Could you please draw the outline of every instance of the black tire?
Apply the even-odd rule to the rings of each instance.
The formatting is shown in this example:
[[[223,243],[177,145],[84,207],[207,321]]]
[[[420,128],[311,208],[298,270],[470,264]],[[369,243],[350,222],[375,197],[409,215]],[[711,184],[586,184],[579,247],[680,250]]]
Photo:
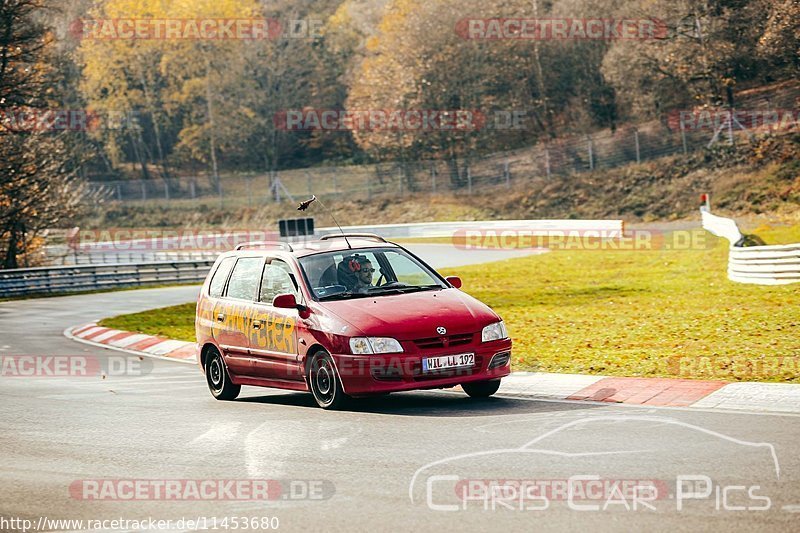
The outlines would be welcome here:
[[[232,383],[223,359],[216,349],[211,349],[208,355],[205,367],[205,372],[209,389],[213,396],[218,400],[227,401],[235,399],[239,394],[241,390],[241,386]]]
[[[333,410],[340,409],[345,406],[349,398],[344,392],[341,385],[341,381],[331,356],[325,350],[319,350],[312,357],[307,370],[307,379],[308,385],[317,404],[322,408],[328,410]]]
[[[501,382],[498,378],[498,380],[494,380],[474,382],[466,383],[462,384],[462,387],[468,396],[475,398],[487,398],[496,393],[499,389]]]

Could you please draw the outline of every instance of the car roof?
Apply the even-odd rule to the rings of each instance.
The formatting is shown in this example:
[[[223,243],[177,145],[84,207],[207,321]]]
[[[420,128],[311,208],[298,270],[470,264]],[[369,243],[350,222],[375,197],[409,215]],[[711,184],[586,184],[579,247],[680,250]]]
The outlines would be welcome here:
[[[324,240],[320,239],[298,243],[253,243],[249,247],[247,243],[243,243],[242,248],[223,253],[221,257],[237,257],[243,255],[253,256],[292,257],[299,258],[327,252],[347,251],[351,249],[371,249],[402,248],[397,244],[374,237],[347,236],[347,242],[343,237],[333,234],[333,238]]]

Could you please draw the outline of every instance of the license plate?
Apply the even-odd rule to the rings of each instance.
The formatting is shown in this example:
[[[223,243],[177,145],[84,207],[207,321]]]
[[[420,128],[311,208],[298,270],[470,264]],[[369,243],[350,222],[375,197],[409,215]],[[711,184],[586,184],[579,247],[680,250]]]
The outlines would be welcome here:
[[[423,372],[427,372],[455,368],[475,366],[475,353],[467,353],[463,354],[426,358],[422,359],[422,366]]]

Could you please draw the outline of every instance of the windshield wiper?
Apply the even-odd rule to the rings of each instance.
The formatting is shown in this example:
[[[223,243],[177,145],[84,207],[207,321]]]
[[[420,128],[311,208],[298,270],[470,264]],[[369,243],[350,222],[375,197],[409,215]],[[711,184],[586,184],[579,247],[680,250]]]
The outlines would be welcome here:
[[[370,294],[352,293],[346,293],[340,293],[323,296],[318,298],[320,301],[324,301],[341,300],[355,298],[361,298],[368,297]]]
[[[423,291],[441,289],[442,287],[438,285],[413,286],[403,285],[401,286],[373,287],[369,289],[369,294],[386,294],[390,293],[401,294]]]
[[[439,285],[425,285],[423,286],[411,286],[400,288],[401,292],[415,292],[433,290],[440,290],[443,288]]]
[[[402,287],[373,287],[368,290],[367,294],[372,296],[376,295],[393,294],[402,294]]]

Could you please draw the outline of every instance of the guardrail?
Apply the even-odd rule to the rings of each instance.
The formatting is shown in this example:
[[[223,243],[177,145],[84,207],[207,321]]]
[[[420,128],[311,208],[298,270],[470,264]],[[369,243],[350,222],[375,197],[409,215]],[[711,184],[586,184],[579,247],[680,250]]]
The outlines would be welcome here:
[[[175,237],[156,237],[145,239],[86,243],[77,248],[71,248],[64,244],[47,246],[45,250],[51,265],[64,265],[165,262],[214,260],[221,253],[229,250],[243,242],[279,239],[278,235],[262,230],[203,233],[203,242],[213,242],[213,249],[195,250],[176,249],[177,242]],[[343,226],[342,230],[348,233],[376,233],[388,239],[451,238],[464,235],[466,231],[496,232],[509,231],[530,233],[534,235],[545,235],[555,232],[593,231],[606,235],[621,234],[625,228],[622,220],[571,220],[502,220],[480,221],[438,222],[352,226]],[[339,227],[317,228],[313,235],[286,237],[281,239],[291,243],[300,243],[326,235],[339,233]],[[196,233],[189,232],[189,237],[198,237]]]
[[[716,235],[727,239],[730,243],[728,277],[733,282],[766,285],[778,285],[796,283],[800,282],[800,244],[751,246],[747,247],[737,246],[744,237],[734,220],[711,214],[707,206],[703,206],[701,212],[704,229]]]
[[[124,263],[118,261],[137,256],[140,252],[110,252],[103,248],[106,243],[96,243],[97,249],[90,254],[91,260],[102,261],[110,257],[119,260],[110,264],[73,265],[10,270],[0,270],[0,298],[36,294],[46,294],[174,283],[203,281],[218,254],[227,250],[195,252],[175,252],[143,251],[140,262]],[[622,220],[496,220],[491,221],[441,222],[363,226],[346,226],[342,228],[345,232],[372,232],[390,239],[430,237],[454,237],[460,232],[471,230],[500,232],[505,231],[528,231],[534,234],[546,234],[553,231],[585,231],[589,230],[606,234],[622,233],[625,227]],[[339,227],[318,228],[316,235],[339,233]],[[176,260],[158,261],[160,253],[176,254]],[[301,242],[311,237],[298,237],[285,239],[290,242]],[[184,254],[202,254],[187,260]],[[129,243],[123,243],[122,249],[130,249]],[[150,245],[158,245],[157,240],[153,240]]]
[[[193,251],[189,250],[171,251],[165,250],[109,251],[88,246],[78,251],[70,248],[65,245],[50,245],[45,248],[45,255],[50,266],[85,265],[97,265],[125,263],[173,262],[186,261],[213,261],[222,252],[215,250]]]
[[[38,294],[49,294],[165,284],[202,282],[213,264],[213,260],[196,261],[156,262],[141,263],[53,267],[45,267],[25,269],[0,270],[0,297],[11,297]]]

